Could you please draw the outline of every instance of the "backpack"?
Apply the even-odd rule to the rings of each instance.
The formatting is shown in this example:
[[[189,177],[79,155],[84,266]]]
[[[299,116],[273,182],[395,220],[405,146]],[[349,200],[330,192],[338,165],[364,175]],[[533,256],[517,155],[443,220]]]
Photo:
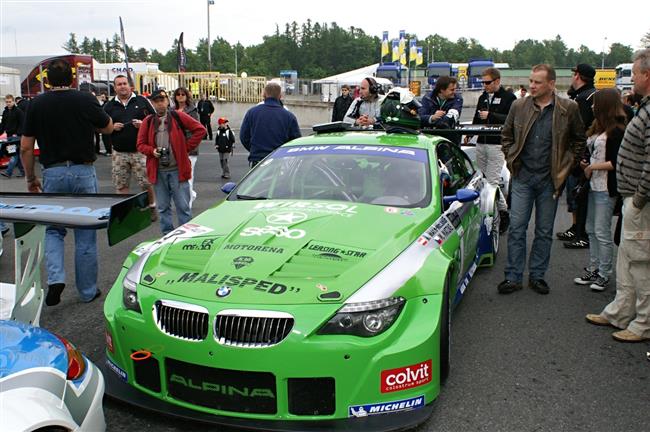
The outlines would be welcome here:
[[[219,153],[228,153],[232,152],[233,145],[235,141],[233,134],[230,128],[225,129],[218,129],[216,135],[215,142],[215,146]]]

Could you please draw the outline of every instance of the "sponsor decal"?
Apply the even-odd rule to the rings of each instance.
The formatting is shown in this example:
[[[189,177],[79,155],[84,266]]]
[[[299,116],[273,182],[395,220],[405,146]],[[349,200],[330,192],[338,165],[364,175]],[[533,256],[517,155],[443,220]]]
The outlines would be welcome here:
[[[269,224],[292,225],[304,221],[309,217],[305,213],[299,212],[287,212],[285,213],[277,213],[269,215],[266,219]]]
[[[222,286],[217,290],[216,295],[221,298],[228,296],[232,291],[232,289],[228,286]]]
[[[365,417],[371,415],[375,415],[394,412],[418,409],[424,407],[425,403],[424,395],[423,395],[413,398],[394,401],[361,405],[349,406],[348,411],[348,417]]]
[[[123,381],[127,382],[128,381],[128,377],[127,372],[122,369],[116,364],[107,357],[106,359],[106,363],[107,367],[120,377]]]
[[[326,259],[334,261],[344,261],[344,259],[340,256],[335,254],[329,253],[322,253],[320,254],[314,255],[319,258]]]
[[[394,207],[385,207],[385,212],[391,214],[397,214],[399,211],[399,209]]]
[[[182,247],[183,250],[200,251],[212,250],[214,243],[217,237],[210,238],[204,239],[199,242],[185,243]]]
[[[431,382],[432,376],[432,360],[428,360],[420,363],[404,367],[382,371],[381,374],[381,393],[386,393],[404,390],[423,385]]]
[[[298,239],[302,238],[306,235],[306,231],[299,229],[289,229],[283,226],[272,226],[268,225],[264,227],[247,227],[243,229],[239,234],[246,237],[251,236],[261,236],[269,234],[279,238]]]
[[[352,249],[340,247],[337,247],[321,244],[310,243],[307,247],[308,250],[313,251],[320,252],[321,257],[324,254],[329,254],[340,257],[345,256],[357,258],[362,258],[366,257],[367,253],[356,249]]]
[[[402,215],[407,216],[413,216],[416,214],[413,211],[409,210],[403,210],[399,213]]]
[[[166,281],[169,285],[186,283],[194,285],[201,284],[227,286],[231,288],[238,287],[244,288],[251,287],[255,290],[277,295],[287,292],[300,292],[300,287],[289,286],[275,282],[248,277],[227,274],[211,273],[185,272],[176,280],[171,279]]]
[[[316,286],[318,289],[324,292],[325,292],[329,289],[328,288],[326,285],[319,283]]]
[[[20,210],[26,214],[43,213],[52,213],[78,215],[96,216],[102,219],[108,219],[110,212],[109,208],[92,209],[88,207],[66,207],[59,205],[29,205],[29,206],[22,204],[8,204],[0,202],[0,209],[5,210]]]
[[[236,269],[240,269],[241,268],[249,265],[253,263],[254,261],[253,257],[247,256],[240,256],[235,258],[234,257],[233,262],[232,262]]]
[[[196,390],[206,392],[214,392],[229,396],[247,397],[251,398],[262,397],[272,398],[275,399],[275,394],[271,389],[265,388],[257,388],[241,386],[228,385],[199,380],[195,381],[191,378],[176,374],[171,374],[169,378],[170,384],[175,384]]]
[[[137,248],[134,252],[136,255],[140,256],[145,253],[152,252],[156,250],[165,244],[171,243],[179,239],[187,239],[201,235],[213,231],[211,228],[191,223],[187,223],[177,228],[164,236],[155,242]]]
[[[256,210],[277,209],[298,209],[309,212],[318,213],[335,214],[346,217],[351,217],[357,214],[357,205],[352,205],[340,203],[333,203],[313,201],[271,201],[269,202],[263,202],[256,204],[251,212],[256,212]]]
[[[225,245],[222,249],[229,250],[240,250],[252,252],[258,252],[280,254],[284,254],[284,248],[280,247],[276,247],[259,245],[239,244],[235,244],[231,243]]]
[[[274,153],[274,157],[284,157],[305,154],[354,154],[377,155],[388,156],[420,161],[424,162],[427,161],[427,154],[426,150],[392,146],[353,145],[321,145],[319,146],[298,146],[281,148]]]
[[[112,354],[114,352],[114,348],[112,335],[109,329],[107,327],[105,330],[105,342],[108,349]]]

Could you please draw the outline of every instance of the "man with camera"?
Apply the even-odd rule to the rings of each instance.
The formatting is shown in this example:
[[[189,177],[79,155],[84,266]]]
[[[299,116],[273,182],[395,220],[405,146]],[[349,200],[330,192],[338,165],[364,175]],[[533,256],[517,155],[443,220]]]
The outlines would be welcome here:
[[[174,226],[171,211],[171,203],[173,199],[177,214],[178,225],[182,225],[189,221],[192,217],[190,205],[190,189],[188,181],[191,177],[191,165],[188,153],[198,146],[206,131],[204,127],[198,121],[181,111],[169,110],[169,99],[165,90],[159,89],[154,91],[150,97],[155,113],[146,117],[140,126],[137,142],[137,149],[147,157],[146,165],[149,182],[154,185],[158,210],[160,217],[161,230],[164,235],[173,230]],[[191,136],[186,140],[185,131],[191,132]]]

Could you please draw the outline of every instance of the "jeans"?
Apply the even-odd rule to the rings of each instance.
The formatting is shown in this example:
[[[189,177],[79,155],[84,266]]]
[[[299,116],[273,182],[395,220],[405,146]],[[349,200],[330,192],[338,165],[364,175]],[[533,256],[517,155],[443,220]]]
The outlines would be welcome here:
[[[74,229],[75,245],[75,276],[76,286],[81,300],[87,302],[92,300],[97,292],[97,278],[98,266],[97,262],[96,231],[91,229]],[[43,191],[49,193],[71,193],[75,194],[88,193],[97,193],[98,187],[94,165],[75,165],[49,168],[42,171],[43,179]],[[48,285],[65,282],[64,251],[64,239],[68,230],[64,228],[48,226],[46,230],[45,241],[45,253]]]
[[[10,177],[11,177],[15,168],[19,168],[18,169],[22,176],[26,174],[25,173],[19,153],[17,152],[16,154],[12,156],[7,166],[6,170],[6,174]]]
[[[157,204],[157,208],[160,216],[160,223],[162,234],[164,235],[172,231],[174,228],[171,211],[171,202],[173,198],[179,225],[187,223],[192,217],[190,205],[190,188],[189,181],[179,182],[179,175],[177,170],[165,171],[158,170],[157,180],[154,186]]]
[[[599,275],[605,278],[609,279],[612,272],[613,240],[611,228],[613,211],[616,201],[616,197],[610,197],[608,191],[590,191],[588,198],[588,207],[586,225],[586,231],[589,237],[590,247],[589,246],[590,257],[589,270],[593,271],[598,270]]]
[[[223,153],[219,152],[220,162],[220,163],[222,170],[222,176],[230,176],[229,159],[231,155],[231,153]]]
[[[194,185],[195,167],[198,159],[198,155],[190,155],[189,157],[191,164],[191,176],[190,180],[188,180],[190,192],[190,198],[189,205],[190,209],[191,209],[193,202],[196,198],[197,194],[193,187]]]
[[[549,264],[554,223],[558,202],[554,194],[554,186],[550,177],[540,182],[517,178],[512,178],[510,218],[510,224],[508,234],[508,254],[505,275],[506,279],[521,283],[526,261],[526,238],[528,225],[531,217],[533,206],[535,207],[535,234],[530,254],[529,265],[529,280],[543,280]]]

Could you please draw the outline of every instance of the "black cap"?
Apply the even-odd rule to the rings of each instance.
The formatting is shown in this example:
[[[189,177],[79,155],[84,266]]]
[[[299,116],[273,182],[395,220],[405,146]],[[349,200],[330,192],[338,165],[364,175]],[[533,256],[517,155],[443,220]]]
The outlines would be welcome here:
[[[576,72],[582,76],[589,79],[593,80],[596,74],[596,73],[595,69],[591,66],[583,63],[584,64],[578,64],[574,69],[573,67],[572,71]]]
[[[158,89],[154,91],[149,97],[150,100],[154,100],[160,98],[168,98],[168,95],[164,89]]]

